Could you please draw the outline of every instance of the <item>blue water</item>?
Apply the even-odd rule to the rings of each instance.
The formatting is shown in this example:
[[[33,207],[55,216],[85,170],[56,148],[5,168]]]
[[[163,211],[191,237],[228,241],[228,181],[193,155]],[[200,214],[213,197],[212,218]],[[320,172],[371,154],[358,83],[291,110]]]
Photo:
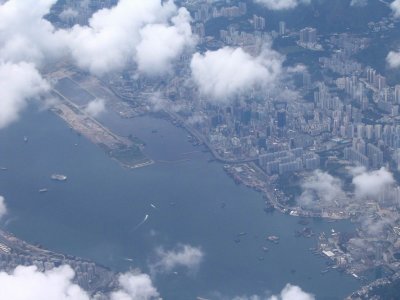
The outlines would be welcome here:
[[[124,135],[131,133],[146,142],[146,152],[156,163],[149,167],[133,170],[123,169],[99,148],[69,129],[63,121],[49,111],[39,112],[31,107],[17,123],[0,132],[0,165],[9,169],[0,173],[0,194],[6,197],[9,210],[4,227],[26,241],[38,243],[49,249],[88,258],[118,271],[125,271],[137,267],[147,272],[156,247],[173,248],[180,244],[189,244],[200,248],[205,252],[204,260],[196,274],[179,273],[166,275],[160,274],[153,279],[164,299],[194,299],[198,296],[215,298],[216,293],[228,298],[238,295],[263,294],[266,290],[276,294],[288,283],[299,285],[305,290],[315,294],[318,299],[341,299],[359,286],[359,282],[348,276],[332,271],[323,275],[319,272],[326,267],[326,260],[313,255],[308,249],[316,245],[316,239],[294,238],[294,231],[302,227],[296,218],[276,213],[268,215],[263,212],[263,200],[261,195],[243,186],[236,185],[224,172],[221,164],[208,162],[210,155],[187,142],[187,133],[164,120],[151,117],[123,120],[112,114],[105,115],[102,120],[115,131]],[[315,232],[327,231],[333,228],[339,230],[352,230],[352,225],[346,222],[330,223],[313,220],[310,224]],[[53,182],[49,177],[54,172],[68,175],[68,182]],[[281,238],[279,245],[273,245],[265,241],[265,237],[273,233]],[[150,215],[148,221],[137,230],[133,230],[146,214]],[[238,232],[248,232],[237,245],[234,241]],[[47,194],[39,194],[38,190],[45,187],[50,190]],[[267,254],[262,251],[263,245],[271,249]],[[29,143],[24,143],[23,136],[29,136]],[[134,262],[127,262],[124,258],[132,258]],[[150,208],[153,202],[159,209]],[[264,261],[259,261],[259,256],[265,256]],[[226,203],[226,208],[221,208],[221,203]]]

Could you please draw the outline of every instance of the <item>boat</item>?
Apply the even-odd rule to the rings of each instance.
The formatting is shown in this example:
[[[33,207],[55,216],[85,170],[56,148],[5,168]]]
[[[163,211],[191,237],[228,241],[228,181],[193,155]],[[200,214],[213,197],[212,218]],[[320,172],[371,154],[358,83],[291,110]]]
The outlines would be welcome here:
[[[124,260],[131,262],[133,262],[133,259],[131,258],[124,258]]]
[[[25,135],[23,139],[26,144],[28,141],[28,137],[26,136]]]
[[[67,180],[67,176],[66,175],[58,174],[52,174],[51,177],[52,180],[60,181],[64,181]]]
[[[44,189],[39,189],[39,193],[44,193],[48,192],[48,189],[46,188],[42,188]]]
[[[278,244],[279,242],[279,240],[280,238],[276,236],[272,235],[270,236],[269,237],[268,235],[267,240],[273,243]]]

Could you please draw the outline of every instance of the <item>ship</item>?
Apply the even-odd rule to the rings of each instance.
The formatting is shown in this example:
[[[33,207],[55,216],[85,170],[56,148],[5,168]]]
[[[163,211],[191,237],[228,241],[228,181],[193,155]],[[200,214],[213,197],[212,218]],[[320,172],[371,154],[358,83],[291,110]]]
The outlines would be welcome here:
[[[271,235],[267,237],[267,240],[273,243],[278,244],[279,242],[280,237],[279,239],[279,237],[274,235]]]
[[[66,175],[58,174],[52,174],[51,177],[52,180],[60,181],[64,181],[67,180],[67,176]]]
[[[44,189],[40,189],[39,192],[40,193],[44,193],[48,192],[48,189],[46,188],[42,188]]]

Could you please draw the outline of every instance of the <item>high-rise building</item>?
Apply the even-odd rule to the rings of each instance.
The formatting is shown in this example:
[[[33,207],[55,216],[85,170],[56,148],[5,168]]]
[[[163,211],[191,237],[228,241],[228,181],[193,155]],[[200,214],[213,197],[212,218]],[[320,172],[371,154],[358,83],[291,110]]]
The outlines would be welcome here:
[[[372,144],[368,144],[367,147],[367,155],[370,161],[370,165],[374,168],[378,168],[382,166],[383,164],[383,152],[376,146]]]
[[[379,140],[381,138],[382,134],[382,125],[380,124],[375,124],[374,127],[374,135],[375,139]]]
[[[204,23],[196,23],[194,26],[194,33],[200,38],[204,38],[205,34],[205,30]]]
[[[308,42],[311,43],[316,43],[317,39],[317,30],[314,28],[309,28],[308,37]]]
[[[301,30],[300,31],[300,43],[307,44],[315,44],[317,40],[317,30],[314,28],[308,27]]]
[[[386,79],[385,77],[381,75],[376,75],[374,79],[374,83],[375,87],[379,89],[379,90],[383,90],[386,86]]]
[[[375,70],[371,68],[367,68],[367,80],[369,83],[373,83],[375,79],[376,73],[376,71]]]
[[[395,87],[394,94],[395,102],[396,104],[400,104],[400,85],[396,85]]]
[[[266,21],[265,23],[265,18],[257,16],[258,15],[253,15],[253,22],[254,30],[256,30],[261,31],[265,29]]]
[[[244,2],[239,2],[238,6],[239,8],[239,9],[241,15],[245,15],[247,12],[247,4]]]
[[[365,126],[366,136],[367,139],[372,140],[373,138],[373,125],[368,124],[368,125]]]
[[[280,21],[279,24],[279,34],[281,35],[285,35],[286,31],[286,23],[284,21]]]
[[[303,86],[305,89],[309,89],[311,86],[311,76],[310,74],[307,70],[303,72],[302,75],[303,82]]]
[[[286,111],[282,110],[277,112],[277,124],[279,128],[284,128],[286,125]]]

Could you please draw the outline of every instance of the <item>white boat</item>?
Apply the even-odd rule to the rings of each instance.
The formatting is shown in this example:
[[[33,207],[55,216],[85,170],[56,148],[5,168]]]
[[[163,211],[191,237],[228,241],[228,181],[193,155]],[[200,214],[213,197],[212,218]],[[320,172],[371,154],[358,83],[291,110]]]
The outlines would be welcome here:
[[[51,177],[52,180],[60,181],[64,181],[67,180],[67,176],[66,175],[58,174],[52,174]]]
[[[44,193],[48,192],[48,189],[46,188],[42,188],[44,189],[40,189],[39,192],[40,193]]]

